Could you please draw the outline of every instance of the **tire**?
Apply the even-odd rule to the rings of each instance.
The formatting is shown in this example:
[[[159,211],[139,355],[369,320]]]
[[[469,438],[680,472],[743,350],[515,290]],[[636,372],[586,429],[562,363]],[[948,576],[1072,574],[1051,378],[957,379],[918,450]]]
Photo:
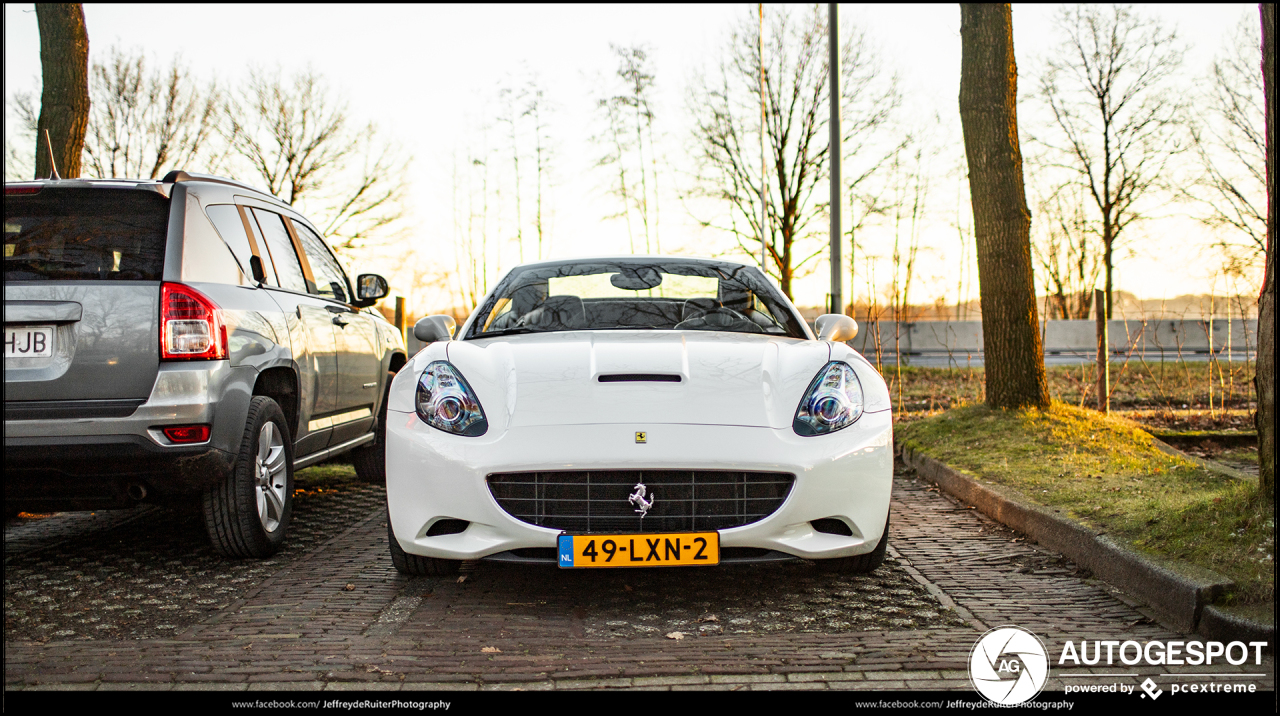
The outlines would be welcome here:
[[[395,372],[388,372],[386,379],[380,408],[375,427],[375,439],[372,444],[358,448],[351,453],[351,459],[357,475],[362,482],[374,485],[386,485],[386,425],[390,386],[395,376]]]
[[[408,576],[445,576],[456,574],[461,566],[461,562],[456,560],[440,559],[409,554],[402,549],[393,531],[390,518],[388,513],[387,523],[389,547],[393,564],[397,571]]]
[[[293,449],[292,438],[283,412],[275,401],[266,396],[254,396],[251,400],[242,441],[233,470],[221,483],[206,490],[203,495],[203,515],[213,548],[226,557],[265,558],[275,554],[283,545],[292,510],[293,476]]]
[[[824,571],[846,574],[864,574],[872,572],[883,564],[887,552],[889,529],[889,517],[886,515],[886,523],[881,537],[874,550],[866,554],[849,557],[828,559],[818,561],[818,566]]]

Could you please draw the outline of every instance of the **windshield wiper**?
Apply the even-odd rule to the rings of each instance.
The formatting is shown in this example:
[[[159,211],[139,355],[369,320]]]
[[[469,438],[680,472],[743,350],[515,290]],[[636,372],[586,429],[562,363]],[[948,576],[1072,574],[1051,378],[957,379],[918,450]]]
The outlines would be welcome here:
[[[474,338],[484,338],[511,335],[527,333],[549,332],[536,330],[526,327],[516,327],[512,328],[504,329],[493,331],[487,331],[477,334]]]

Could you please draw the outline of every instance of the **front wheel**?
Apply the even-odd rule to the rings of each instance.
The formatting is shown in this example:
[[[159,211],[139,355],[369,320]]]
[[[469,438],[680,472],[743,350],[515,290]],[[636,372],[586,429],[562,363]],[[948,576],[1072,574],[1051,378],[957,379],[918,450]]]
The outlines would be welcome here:
[[[251,401],[241,445],[233,470],[221,483],[206,490],[203,496],[203,509],[206,526],[214,549],[225,556],[264,558],[275,554],[283,545],[292,509],[293,477],[293,455],[292,440],[283,411],[275,401],[266,396],[254,396]]]
[[[849,557],[822,560],[818,561],[819,567],[825,571],[849,574],[865,574],[873,571],[882,565],[885,559],[887,550],[889,529],[889,518],[887,514],[884,530],[878,544],[873,551],[866,554]]]
[[[375,428],[375,441],[352,451],[352,464],[360,480],[366,483],[376,485],[386,485],[386,426],[390,387],[395,376],[395,372],[389,372],[386,377],[380,409]]]

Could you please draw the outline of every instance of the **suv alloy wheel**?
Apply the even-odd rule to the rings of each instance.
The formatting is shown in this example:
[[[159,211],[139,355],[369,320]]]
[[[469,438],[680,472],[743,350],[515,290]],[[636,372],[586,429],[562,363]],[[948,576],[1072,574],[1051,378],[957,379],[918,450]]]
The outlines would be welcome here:
[[[206,490],[203,496],[205,522],[214,548],[225,556],[266,558],[277,552],[283,544],[292,509],[293,477],[293,443],[283,412],[275,401],[266,396],[254,396],[251,401],[241,446],[233,471],[222,483]]]

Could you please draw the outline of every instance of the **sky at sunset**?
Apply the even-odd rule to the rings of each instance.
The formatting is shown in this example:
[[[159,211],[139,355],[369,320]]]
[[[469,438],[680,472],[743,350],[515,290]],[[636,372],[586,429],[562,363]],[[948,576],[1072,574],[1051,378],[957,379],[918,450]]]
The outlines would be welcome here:
[[[93,62],[112,46],[144,50],[160,66],[178,55],[200,77],[234,85],[253,67],[282,69],[286,74],[311,66],[348,100],[351,119],[360,124],[373,121],[412,157],[408,172],[404,240],[360,256],[361,266],[388,274],[396,285],[409,281],[406,265],[437,275],[453,268],[456,193],[451,177],[460,158],[489,155],[502,162],[502,131],[494,121],[500,84],[536,75],[554,109],[548,121],[556,149],[548,201],[552,258],[629,252],[624,222],[605,218],[618,212],[617,199],[607,194],[608,174],[593,167],[603,150],[587,139],[601,130],[594,99],[618,64],[609,45],[648,47],[656,77],[655,112],[667,188],[660,196],[662,250],[746,259],[722,233],[700,227],[694,217],[711,210],[699,201],[679,198],[691,188],[692,124],[688,97],[699,73],[713,71],[732,25],[755,13],[755,5],[604,6],[392,5],[84,5]],[[959,12],[957,5],[844,5],[841,24],[863,29],[886,76],[896,72],[904,102],[892,121],[924,138],[933,151],[926,212],[917,229],[921,246],[912,301],[957,300],[957,277],[970,270],[974,282],[960,298],[978,297],[972,247],[963,251],[954,223],[967,224],[967,190],[959,179],[964,157],[957,104],[960,59]],[[1213,234],[1195,219],[1193,206],[1170,204],[1151,209],[1149,220],[1137,225],[1117,267],[1117,287],[1149,299],[1232,289],[1221,275]],[[1257,24],[1257,5],[1136,5],[1137,11],[1161,18],[1189,46],[1178,85],[1189,88],[1206,75],[1211,61],[1243,17]],[[39,36],[30,4],[5,4],[5,146],[13,137],[12,93],[39,92]],[[1023,92],[1056,40],[1053,22],[1056,5],[1013,5],[1014,38]],[[894,227],[883,221],[871,223],[859,238],[858,255],[880,257],[875,290],[883,292]],[[505,270],[518,261],[510,218],[498,212],[493,225],[497,247],[490,263]],[[797,304],[821,305],[829,271],[815,260],[812,275],[796,284]],[[446,289],[420,295],[423,310],[450,304]],[[1024,102],[1019,117],[1022,130],[1045,118]],[[853,290],[860,299],[869,291],[863,276]]]

